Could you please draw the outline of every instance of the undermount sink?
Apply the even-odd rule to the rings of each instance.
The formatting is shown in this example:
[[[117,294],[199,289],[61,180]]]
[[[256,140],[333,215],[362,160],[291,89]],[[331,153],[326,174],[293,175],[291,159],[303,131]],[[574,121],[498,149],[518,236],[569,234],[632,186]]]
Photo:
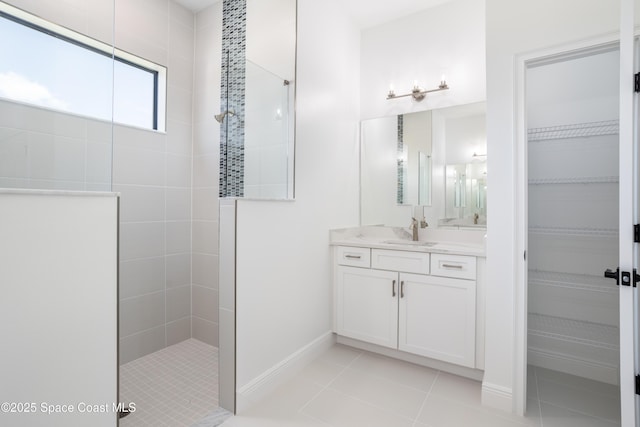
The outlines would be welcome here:
[[[436,245],[436,242],[415,241],[399,239],[395,239],[397,240],[386,240],[382,243],[389,244],[403,245],[420,246],[424,246],[428,247]]]

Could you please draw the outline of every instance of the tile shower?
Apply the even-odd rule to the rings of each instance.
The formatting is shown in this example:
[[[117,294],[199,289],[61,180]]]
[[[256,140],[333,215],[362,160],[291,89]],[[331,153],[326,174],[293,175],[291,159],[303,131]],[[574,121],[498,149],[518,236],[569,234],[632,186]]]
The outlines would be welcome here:
[[[115,191],[121,194],[120,213],[119,356],[123,372],[131,372],[136,361],[157,351],[173,352],[175,344],[195,342],[191,349],[200,345],[214,354],[218,343],[217,247],[218,215],[219,125],[212,119],[219,106],[222,4],[216,4],[195,14],[172,0],[152,1],[107,0],[93,1],[90,8],[83,1],[75,0],[53,6],[47,2],[10,0],[10,4],[53,22],[167,67],[167,95],[166,132],[140,129],[0,99],[0,187],[102,191]],[[208,397],[209,410],[217,406],[217,381],[216,392]]]

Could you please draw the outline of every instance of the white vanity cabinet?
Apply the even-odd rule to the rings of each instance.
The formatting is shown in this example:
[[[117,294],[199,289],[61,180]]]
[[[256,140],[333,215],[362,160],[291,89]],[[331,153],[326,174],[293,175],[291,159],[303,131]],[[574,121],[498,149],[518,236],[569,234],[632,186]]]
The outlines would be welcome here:
[[[476,368],[476,258],[472,256],[433,254],[422,252],[346,247],[338,246],[336,250],[335,280],[336,300],[336,331],[338,335],[471,368]]]

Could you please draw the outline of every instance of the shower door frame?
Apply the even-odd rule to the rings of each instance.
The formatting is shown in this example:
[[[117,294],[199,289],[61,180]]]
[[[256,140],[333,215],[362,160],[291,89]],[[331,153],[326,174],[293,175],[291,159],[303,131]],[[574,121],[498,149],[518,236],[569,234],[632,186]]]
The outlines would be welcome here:
[[[588,52],[599,47],[620,43],[620,145],[619,164],[620,181],[619,230],[629,230],[628,234],[621,231],[619,241],[619,265],[621,270],[632,271],[636,267],[632,232],[634,223],[638,223],[636,187],[637,168],[633,123],[635,97],[633,93],[633,79],[635,60],[633,23],[621,21],[623,33],[616,33],[519,55],[515,59],[515,100],[514,104],[515,136],[514,165],[516,169],[516,234],[515,238],[516,262],[514,302],[515,306],[514,367],[513,389],[514,411],[523,416],[526,410],[527,364],[528,263],[526,253],[528,246],[528,174],[526,102],[526,72],[529,64],[545,59],[565,56],[575,52]],[[637,297],[635,288],[620,286],[620,376],[621,418],[622,426],[640,425],[636,420],[639,412],[638,398],[635,394],[636,350],[636,316],[634,304]],[[621,0],[621,4],[626,3],[626,13],[633,22],[633,0]],[[633,29],[625,34],[624,27]]]

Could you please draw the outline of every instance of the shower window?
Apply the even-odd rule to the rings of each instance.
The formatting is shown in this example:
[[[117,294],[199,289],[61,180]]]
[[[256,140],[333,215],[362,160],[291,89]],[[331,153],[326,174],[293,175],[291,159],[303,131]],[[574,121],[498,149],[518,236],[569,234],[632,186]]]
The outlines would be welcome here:
[[[153,130],[164,130],[164,117],[166,93],[166,68],[113,48],[109,45],[40,19],[17,9],[3,7],[0,11],[0,39],[8,41],[0,45],[0,97],[10,100],[65,112]]]

